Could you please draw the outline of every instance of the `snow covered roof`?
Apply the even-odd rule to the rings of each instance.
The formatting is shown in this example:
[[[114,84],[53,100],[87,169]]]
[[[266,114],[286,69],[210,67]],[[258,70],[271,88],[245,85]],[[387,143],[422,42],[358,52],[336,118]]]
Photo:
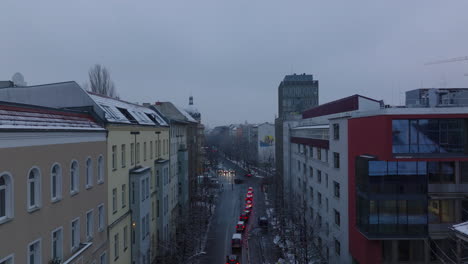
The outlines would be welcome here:
[[[193,122],[197,122],[188,112],[180,107],[177,107],[179,106],[174,105],[179,112],[188,120],[186,121]]]
[[[155,125],[166,126],[168,125],[162,117],[157,113],[149,108],[117,99],[89,92],[88,93],[90,96],[96,103],[105,113],[105,117],[108,122],[123,123],[131,124],[150,125]]]
[[[70,130],[105,131],[90,115],[79,113],[44,108],[40,108],[35,106],[17,105],[9,105],[2,103],[4,104],[0,104],[0,129],[23,129],[32,130],[30,129],[39,130]]]

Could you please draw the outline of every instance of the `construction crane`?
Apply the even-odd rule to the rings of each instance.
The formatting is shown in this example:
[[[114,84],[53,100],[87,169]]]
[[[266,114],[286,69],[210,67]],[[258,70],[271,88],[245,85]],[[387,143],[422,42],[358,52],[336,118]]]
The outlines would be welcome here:
[[[434,61],[425,63],[426,66],[431,65],[437,64],[448,63],[462,61],[468,61],[468,56],[462,56],[464,57],[459,57],[443,60]],[[468,73],[465,73],[464,76],[468,76]]]
[[[426,63],[424,64],[426,65],[430,65],[446,63],[462,61],[468,60],[468,56],[463,56],[465,57],[459,57],[443,60],[434,61]]]

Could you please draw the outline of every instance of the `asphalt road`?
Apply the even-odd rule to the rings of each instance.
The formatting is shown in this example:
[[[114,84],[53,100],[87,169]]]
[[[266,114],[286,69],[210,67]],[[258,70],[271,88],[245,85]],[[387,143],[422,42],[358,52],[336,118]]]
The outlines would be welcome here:
[[[232,179],[228,176],[224,176],[220,175],[218,179],[223,185],[224,190],[220,194],[217,201],[215,212],[213,216],[211,226],[208,232],[208,237],[205,251],[207,254],[200,259],[200,263],[207,264],[220,264],[225,263],[226,256],[231,254],[231,242],[232,234],[235,233],[235,226],[238,220],[242,208],[243,211],[245,203],[244,199],[247,192],[248,187],[254,187],[254,204],[252,213],[243,236],[244,241],[241,256],[241,264],[274,263],[275,256],[272,256],[272,239],[267,232],[257,227],[257,217],[266,215],[265,209],[264,196],[260,189],[261,179],[256,177],[247,178],[244,171],[228,160],[221,159],[223,167],[227,170],[232,169],[236,171],[236,177],[240,178],[244,180],[244,184],[232,184]]]

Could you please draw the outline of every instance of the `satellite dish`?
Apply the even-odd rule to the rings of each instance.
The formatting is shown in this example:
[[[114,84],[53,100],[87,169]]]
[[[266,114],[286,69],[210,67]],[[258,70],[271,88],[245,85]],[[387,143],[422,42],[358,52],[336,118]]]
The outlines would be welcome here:
[[[19,72],[15,73],[12,77],[12,80],[15,85],[18,86],[27,86],[27,84],[24,80],[24,76],[20,73]]]

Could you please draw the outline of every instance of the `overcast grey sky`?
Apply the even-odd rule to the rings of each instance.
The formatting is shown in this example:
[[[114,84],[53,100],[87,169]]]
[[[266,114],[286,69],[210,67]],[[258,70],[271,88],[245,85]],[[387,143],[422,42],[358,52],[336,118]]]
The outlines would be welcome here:
[[[10,79],[14,72],[22,72],[29,85],[73,80],[80,84],[86,81],[89,67],[98,62],[109,68],[122,99],[134,102],[172,101],[181,106],[188,105],[188,96],[192,94],[205,122],[211,126],[228,123],[273,121],[277,108],[277,86],[286,73],[311,73],[319,82],[320,104],[357,93],[394,104],[404,101],[404,91],[421,87],[468,87],[468,61],[427,66],[423,62],[468,55],[468,1],[462,0],[387,1],[369,0],[318,1],[252,0],[123,1],[117,0],[98,1],[92,0],[68,1],[32,1],[2,0],[0,4],[0,79]]]

